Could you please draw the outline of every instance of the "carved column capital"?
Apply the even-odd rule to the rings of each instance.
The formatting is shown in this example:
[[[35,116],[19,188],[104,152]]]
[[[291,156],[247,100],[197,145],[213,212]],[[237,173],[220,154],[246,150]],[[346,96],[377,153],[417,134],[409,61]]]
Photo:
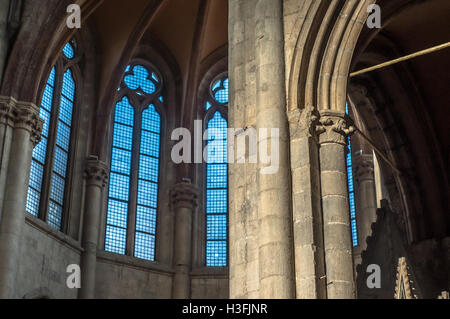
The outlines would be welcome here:
[[[106,186],[108,182],[109,170],[108,166],[104,162],[94,159],[88,159],[86,162],[86,166],[84,176],[86,180],[88,185],[92,185],[97,186],[102,188]]]
[[[198,205],[198,190],[192,183],[188,182],[182,182],[175,185],[170,192],[170,196],[171,204],[175,209],[182,207],[186,208],[193,209]]]
[[[32,103],[18,101],[12,97],[0,96],[0,124],[5,124],[17,128],[24,129],[30,132],[30,138],[34,147],[40,142],[44,121],[39,116],[39,107]]]
[[[306,107],[302,110],[297,109],[293,111],[291,111],[288,115],[290,127],[291,139],[294,139],[304,137],[311,137],[317,140],[316,128],[319,123],[320,114],[316,108],[312,106],[308,106],[310,107]]]
[[[354,167],[355,177],[358,181],[370,180],[374,181],[374,170],[373,155],[371,154],[364,154],[363,153],[353,156],[353,163]]]
[[[316,132],[319,136],[319,144],[336,144],[347,145],[347,138],[352,135],[355,131],[355,127],[353,126],[353,122],[350,117],[345,114],[344,112],[332,110],[324,110],[320,112],[320,116],[319,123],[316,128]]]

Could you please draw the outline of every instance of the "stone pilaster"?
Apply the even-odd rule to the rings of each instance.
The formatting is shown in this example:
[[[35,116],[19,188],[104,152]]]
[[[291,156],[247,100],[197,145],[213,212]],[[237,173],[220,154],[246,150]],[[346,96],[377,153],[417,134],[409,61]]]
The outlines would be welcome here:
[[[20,255],[20,251],[25,214],[29,177],[29,173],[31,164],[33,147],[39,142],[43,126],[43,122],[39,117],[39,109],[35,104],[24,102],[19,102],[10,98],[10,105],[6,107],[7,115],[3,115],[3,122],[14,126],[13,130],[12,139],[9,151],[9,160],[5,185],[4,190],[2,217],[0,225],[0,298],[13,298],[15,277]]]
[[[376,190],[374,174],[374,168],[373,153],[368,154],[359,154],[353,156],[354,177],[356,185],[355,189],[357,209],[357,216],[359,246],[357,251],[362,252],[367,248],[366,238],[372,235],[371,225],[376,222],[377,216],[377,209]]]
[[[327,298],[332,299],[350,299],[355,298],[355,287],[353,266],[351,232],[346,165],[346,152],[347,137],[352,134],[355,130],[349,117],[344,112],[331,110],[323,110],[316,130],[319,135],[322,202],[323,220],[327,291]]]
[[[191,296],[190,277],[192,253],[192,222],[194,211],[197,205],[198,195],[198,191],[194,185],[187,181],[175,185],[171,191],[170,195],[172,208],[175,214],[174,265],[175,273],[173,281],[173,289],[172,295],[174,299],[189,299]]]
[[[79,296],[82,299],[93,299],[95,295],[96,262],[99,233],[101,227],[100,222],[102,203],[102,192],[107,184],[109,170],[107,164],[95,159],[88,159],[86,163],[85,176],[86,183],[85,202],[82,245],[84,249],[81,259],[82,278]]]
[[[321,299],[326,298],[323,237],[322,232],[322,218],[320,188],[320,181],[318,137],[316,133],[316,126],[319,122],[320,115],[316,109],[311,106],[302,110],[292,111],[289,115],[291,150],[291,158],[293,205],[293,219],[296,289],[296,295],[298,299]]]

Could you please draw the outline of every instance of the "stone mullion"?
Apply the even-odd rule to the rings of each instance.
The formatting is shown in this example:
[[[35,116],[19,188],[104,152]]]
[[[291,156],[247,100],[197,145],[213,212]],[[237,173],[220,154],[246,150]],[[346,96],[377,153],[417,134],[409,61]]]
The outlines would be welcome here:
[[[320,123],[317,128],[317,133],[319,134],[320,148],[321,189],[322,197],[323,227],[325,254],[327,293],[328,299],[352,299],[356,297],[353,264],[351,230],[346,165],[346,153],[347,137],[354,132],[350,118],[340,111],[324,110],[320,112]]]
[[[10,161],[8,167],[6,187],[3,208],[3,214],[0,226],[0,298],[11,298],[15,296],[15,284],[16,274],[20,260],[20,250],[25,220],[26,201],[28,188],[29,176],[33,148],[39,141],[43,126],[43,122],[39,117],[39,108],[35,105],[31,103],[21,102],[17,102],[13,111],[14,125],[14,130],[12,143],[10,153]]]
[[[135,113],[133,135],[132,158],[130,181],[130,188],[129,201],[128,214],[126,255],[130,256],[134,256],[136,226],[137,208],[138,187],[139,177],[139,167],[140,149],[141,139],[142,117],[142,109],[135,106]]]

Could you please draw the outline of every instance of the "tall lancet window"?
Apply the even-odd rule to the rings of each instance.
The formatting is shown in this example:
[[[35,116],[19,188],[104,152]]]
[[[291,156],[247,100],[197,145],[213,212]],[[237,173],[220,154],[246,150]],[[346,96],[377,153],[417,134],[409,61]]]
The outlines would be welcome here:
[[[206,265],[210,267],[222,267],[227,266],[228,224],[228,175],[227,152],[227,133],[228,79],[225,75],[215,80],[211,86],[209,98],[206,103],[206,116],[205,121],[207,130],[206,183]]]
[[[347,149],[346,163],[347,167],[347,175],[348,185],[349,199],[350,215],[352,235],[352,242],[354,247],[358,246],[358,242],[357,225],[356,216],[355,193],[353,173],[352,150],[351,141],[351,137],[348,138]],[[348,103],[346,106],[346,110],[347,116],[349,113]]]
[[[118,95],[113,121],[112,147],[105,243],[105,250],[113,253],[124,254],[151,261],[155,261],[156,218],[157,220],[160,164],[161,116],[163,100],[162,93],[163,85],[161,75],[149,65],[145,63],[133,63],[127,67]]]
[[[42,134],[42,141],[34,148],[32,159],[26,209],[28,213],[42,219],[57,230],[64,230],[64,225],[67,208],[68,188],[70,177],[72,138],[72,130],[77,101],[77,88],[76,81],[81,75],[77,64],[80,59],[80,51],[75,41],[71,41],[65,45],[59,58],[51,71],[44,90],[40,105],[40,116],[45,122]]]

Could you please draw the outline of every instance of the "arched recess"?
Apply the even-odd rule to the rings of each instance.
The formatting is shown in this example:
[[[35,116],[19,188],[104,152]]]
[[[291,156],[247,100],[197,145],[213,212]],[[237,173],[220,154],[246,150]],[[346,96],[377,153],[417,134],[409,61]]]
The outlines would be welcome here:
[[[189,118],[202,121],[203,130],[201,135],[207,126],[207,122],[206,117],[207,113],[206,104],[208,99],[211,86],[215,79],[228,72],[228,64],[227,47],[223,46],[215,51],[203,60],[200,66],[200,72],[201,80],[199,81],[197,93],[195,97],[195,107],[191,108]],[[193,241],[195,244],[193,248],[193,263],[194,267],[199,268],[205,267],[206,255],[206,204],[205,206],[206,195],[205,191],[206,187],[206,182],[205,165],[195,165],[190,169],[194,170],[193,174],[197,185],[200,190],[199,195],[199,207],[194,217],[193,228]],[[221,269],[213,268],[213,271],[222,271]],[[227,110],[222,110],[221,114],[225,114]],[[192,126],[191,123],[188,127]]]
[[[137,65],[151,66],[159,75],[163,82],[161,94],[163,100],[158,107],[161,117],[160,154],[159,195],[158,202],[160,203],[157,214],[156,229],[155,259],[162,264],[171,264],[172,260],[173,239],[173,220],[169,205],[163,204],[170,202],[169,188],[176,183],[176,171],[175,164],[170,160],[172,147],[174,143],[171,139],[171,133],[178,126],[180,115],[179,109],[180,101],[180,83],[181,79],[179,67],[171,52],[157,39],[147,34],[137,46],[132,57],[124,67],[124,71],[127,65]],[[103,125],[102,130],[106,135],[100,139],[95,138],[92,149],[98,149],[102,157],[106,158],[106,163],[110,164],[112,139],[112,125],[114,114],[103,113],[105,114],[97,114],[97,121]],[[107,192],[105,192],[103,200],[102,223],[100,232],[101,238],[99,246],[105,247]],[[115,108],[116,102],[120,101],[122,93],[118,92],[116,87],[111,94]],[[119,78],[121,83],[125,73]]]
[[[104,0],[79,0],[75,1],[67,0],[62,1],[54,0],[49,0],[44,7],[39,2],[31,1],[25,1],[22,10],[22,25],[10,52],[1,86],[1,95],[8,96],[12,96],[18,100],[22,101],[26,101],[38,104],[39,93],[43,90],[45,83],[38,79],[44,79],[50,72],[51,67],[54,65],[61,51],[67,42],[77,33],[78,29],[68,29],[66,23],[67,15],[66,11],[68,6],[72,4],[77,4],[81,7],[82,25],[88,18]],[[79,31],[83,33],[83,28]]]

